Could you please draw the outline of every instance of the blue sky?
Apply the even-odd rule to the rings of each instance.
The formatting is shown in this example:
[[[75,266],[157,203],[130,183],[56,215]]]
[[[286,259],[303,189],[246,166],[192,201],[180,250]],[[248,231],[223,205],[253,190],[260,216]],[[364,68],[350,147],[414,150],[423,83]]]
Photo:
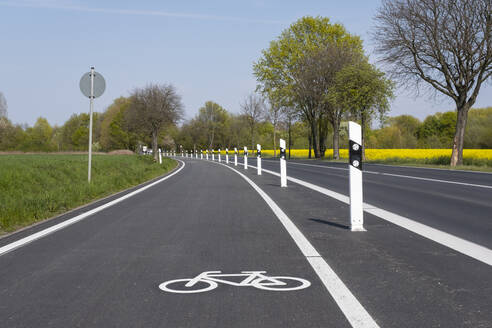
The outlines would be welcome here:
[[[333,1],[260,1],[146,1],[18,0],[0,1],[0,90],[7,98],[9,117],[13,122],[33,124],[38,116],[46,117],[52,124],[63,124],[72,114],[88,111],[88,99],[83,97],[78,88],[79,78],[93,65],[106,78],[107,88],[105,94],[96,100],[96,111],[103,111],[116,97],[128,95],[133,88],[144,86],[148,83],[173,83],[182,96],[187,118],[192,118],[206,100],[213,100],[232,112],[238,112],[240,103],[246,95],[254,90],[256,82],[252,73],[252,63],[259,58],[263,49],[295,20],[306,15],[329,17],[334,22],[343,23],[350,33],[361,35],[368,55],[373,51],[369,31],[373,26],[373,16],[381,1],[361,0]],[[409,113],[422,119],[430,113],[454,109],[454,105],[445,98],[416,97],[413,93],[398,91],[390,115]],[[492,106],[492,86],[483,88],[475,107]]]

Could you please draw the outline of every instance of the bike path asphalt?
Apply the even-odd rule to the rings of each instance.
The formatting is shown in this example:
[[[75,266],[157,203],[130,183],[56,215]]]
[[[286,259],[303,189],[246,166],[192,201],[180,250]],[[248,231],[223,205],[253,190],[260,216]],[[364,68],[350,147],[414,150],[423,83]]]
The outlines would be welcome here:
[[[280,177],[264,173],[257,177],[255,167],[244,170],[242,165],[232,166],[250,178],[272,198],[285,212],[341,278],[365,308],[382,327],[492,327],[492,313],[489,308],[492,303],[492,267],[367,213],[364,216],[366,232],[352,232],[348,229],[349,223],[349,206],[319,193],[294,183],[289,183],[287,188],[280,188]],[[250,163],[256,165],[255,160]]]
[[[263,199],[238,175],[227,168],[197,160],[185,160],[186,166],[176,175],[128,199],[34,242],[0,256],[0,326],[11,327],[327,327],[349,327],[348,322],[302,254]],[[169,280],[195,277],[203,271],[220,270],[225,273],[238,273],[242,271],[267,271],[267,275],[299,277],[310,281],[312,285],[305,289],[294,291],[267,291],[254,288],[223,285],[209,292],[194,294],[178,294],[162,292],[158,287],[161,283]],[[9,239],[16,239],[15,233]]]
[[[364,202],[403,216],[432,227],[486,247],[492,248],[492,189],[422,180],[397,177],[379,174],[370,174],[365,171],[363,175],[364,193]],[[287,162],[287,172],[288,176],[294,177],[348,196],[348,175],[347,164],[321,162],[320,165],[334,167],[340,169],[331,169],[317,166],[297,165],[296,163],[305,164],[309,161],[297,161]],[[430,174],[435,174],[434,178],[467,183],[480,182],[475,179],[481,178],[484,185],[492,184],[492,175],[478,173],[420,169],[385,166],[367,165],[363,169],[385,173],[391,173],[420,177],[431,178]],[[262,167],[279,173],[279,161],[263,160]],[[256,157],[248,159],[250,164],[256,166]]]

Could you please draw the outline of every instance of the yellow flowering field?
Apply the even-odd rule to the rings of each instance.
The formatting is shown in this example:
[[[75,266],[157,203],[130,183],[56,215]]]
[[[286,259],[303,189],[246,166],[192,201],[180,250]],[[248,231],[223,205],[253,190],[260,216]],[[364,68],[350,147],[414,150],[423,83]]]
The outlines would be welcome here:
[[[404,159],[428,159],[444,157],[451,157],[451,149],[366,149],[366,156],[367,160],[375,160],[375,161],[399,158]],[[464,149],[464,159],[477,159],[492,160],[492,149]],[[291,149],[291,157],[300,158],[308,158],[308,149]],[[340,156],[343,158],[348,158],[348,149],[340,149]],[[262,154],[265,156],[273,156],[273,150],[262,150]],[[327,149],[324,157],[331,158],[333,155],[333,149]]]

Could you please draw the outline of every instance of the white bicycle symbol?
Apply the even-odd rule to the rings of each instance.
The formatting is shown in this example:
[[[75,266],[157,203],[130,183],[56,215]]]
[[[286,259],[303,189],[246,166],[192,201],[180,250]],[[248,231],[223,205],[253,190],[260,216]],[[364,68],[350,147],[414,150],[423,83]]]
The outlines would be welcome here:
[[[160,289],[166,292],[177,293],[195,293],[206,292],[217,288],[219,283],[240,287],[253,287],[264,290],[275,291],[291,291],[303,289],[309,287],[312,283],[304,279],[294,277],[282,276],[278,276],[272,277],[264,275],[267,271],[243,271],[238,274],[222,274],[221,271],[206,271],[193,278],[171,280],[164,282],[159,285]],[[227,278],[236,278],[238,277],[245,277],[241,282],[227,280]]]

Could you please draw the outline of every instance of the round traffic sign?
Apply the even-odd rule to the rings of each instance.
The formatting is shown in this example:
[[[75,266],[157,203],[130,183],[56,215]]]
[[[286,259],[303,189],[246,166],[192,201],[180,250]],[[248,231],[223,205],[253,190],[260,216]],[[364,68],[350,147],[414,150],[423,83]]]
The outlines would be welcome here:
[[[106,87],[106,85],[105,81],[103,77],[100,73],[96,72],[94,72],[94,98],[100,97],[104,92]],[[87,97],[90,98],[91,96],[91,72],[86,72],[82,77],[79,84],[81,92]]]

